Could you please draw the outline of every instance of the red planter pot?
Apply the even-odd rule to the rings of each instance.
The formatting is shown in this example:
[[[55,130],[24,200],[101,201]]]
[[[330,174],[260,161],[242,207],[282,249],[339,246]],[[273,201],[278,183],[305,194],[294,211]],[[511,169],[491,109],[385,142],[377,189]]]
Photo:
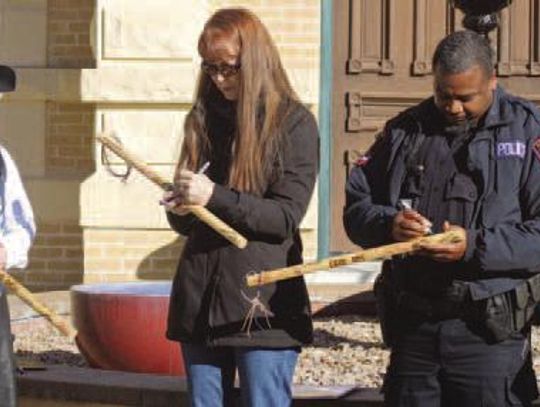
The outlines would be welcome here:
[[[171,282],[133,282],[131,283],[114,283],[81,285],[73,286],[71,290],[71,313],[74,324],[78,331],[77,342],[79,349],[92,367],[133,372],[156,373],[185,376],[179,343],[170,341],[165,338],[166,324]]]

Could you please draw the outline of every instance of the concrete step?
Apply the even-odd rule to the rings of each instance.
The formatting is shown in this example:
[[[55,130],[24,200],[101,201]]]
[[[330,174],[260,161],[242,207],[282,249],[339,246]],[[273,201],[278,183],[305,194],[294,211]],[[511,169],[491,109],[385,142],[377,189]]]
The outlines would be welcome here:
[[[186,380],[178,377],[131,373],[51,365],[44,370],[28,371],[18,377],[18,390],[20,407],[44,407],[48,406],[63,407],[90,405],[160,407],[176,406],[181,407],[188,407],[187,387]],[[346,386],[328,387],[295,386],[293,393],[295,407],[331,407],[346,406],[351,407],[382,406],[382,398],[377,389],[360,389]]]
[[[18,377],[19,407],[81,407],[106,407],[129,406],[156,407],[188,407],[187,384],[185,380],[178,377],[131,373],[60,366],[47,366],[43,371],[29,371]],[[295,386],[293,390],[293,407],[371,407],[384,405],[380,389],[370,388],[366,389],[346,387],[323,387]],[[533,402],[533,406],[540,407],[540,399]],[[241,406],[237,395],[237,407]]]

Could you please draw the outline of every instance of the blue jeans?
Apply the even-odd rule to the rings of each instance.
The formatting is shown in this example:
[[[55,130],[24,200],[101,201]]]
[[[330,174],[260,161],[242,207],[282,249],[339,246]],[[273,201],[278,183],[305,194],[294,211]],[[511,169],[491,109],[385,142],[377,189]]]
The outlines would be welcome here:
[[[192,407],[227,407],[234,406],[234,381],[236,368],[238,370],[242,403],[243,407],[290,407],[292,400],[292,380],[300,348],[271,349],[265,348],[224,347],[211,348],[201,345],[182,343],[181,347],[187,376]]]

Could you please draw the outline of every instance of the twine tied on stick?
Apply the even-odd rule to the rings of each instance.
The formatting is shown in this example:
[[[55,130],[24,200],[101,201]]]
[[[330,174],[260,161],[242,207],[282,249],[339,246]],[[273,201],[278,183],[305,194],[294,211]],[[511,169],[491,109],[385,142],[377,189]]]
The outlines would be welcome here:
[[[259,322],[255,315],[257,311],[260,311],[264,316],[267,327],[266,329],[271,329],[270,317],[273,317],[274,315],[264,304],[260,299],[260,292],[258,289],[256,296],[252,298],[249,298],[242,289],[241,291],[241,295],[251,306],[248,311],[242,325],[241,330],[245,332],[251,338],[251,328],[254,320],[256,326],[261,330],[265,329]]]

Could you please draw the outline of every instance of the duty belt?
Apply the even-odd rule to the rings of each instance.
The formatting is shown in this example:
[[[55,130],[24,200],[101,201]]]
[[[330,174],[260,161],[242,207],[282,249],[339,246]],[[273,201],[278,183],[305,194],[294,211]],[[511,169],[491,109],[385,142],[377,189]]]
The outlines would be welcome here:
[[[397,301],[398,309],[402,309],[407,312],[411,312],[417,315],[430,319],[448,319],[461,317],[472,312],[472,304],[467,286],[463,283],[459,282],[454,282],[451,286],[446,289],[438,298],[431,298],[425,297],[413,292],[403,290],[399,290],[397,294]]]
[[[482,312],[482,309],[474,306],[475,304],[470,297],[469,290],[465,282],[454,282],[447,290],[437,297],[425,297],[413,292],[402,290],[398,290],[397,295],[397,301],[398,309],[402,309],[407,312],[411,312],[429,319],[446,319],[464,317],[470,318],[480,317],[477,312]],[[527,279],[525,279],[513,289],[507,292],[496,295],[495,297],[508,296],[509,300],[509,306],[512,310],[515,320],[515,325],[519,327],[524,325],[532,317],[535,307],[540,301],[540,272]]]

